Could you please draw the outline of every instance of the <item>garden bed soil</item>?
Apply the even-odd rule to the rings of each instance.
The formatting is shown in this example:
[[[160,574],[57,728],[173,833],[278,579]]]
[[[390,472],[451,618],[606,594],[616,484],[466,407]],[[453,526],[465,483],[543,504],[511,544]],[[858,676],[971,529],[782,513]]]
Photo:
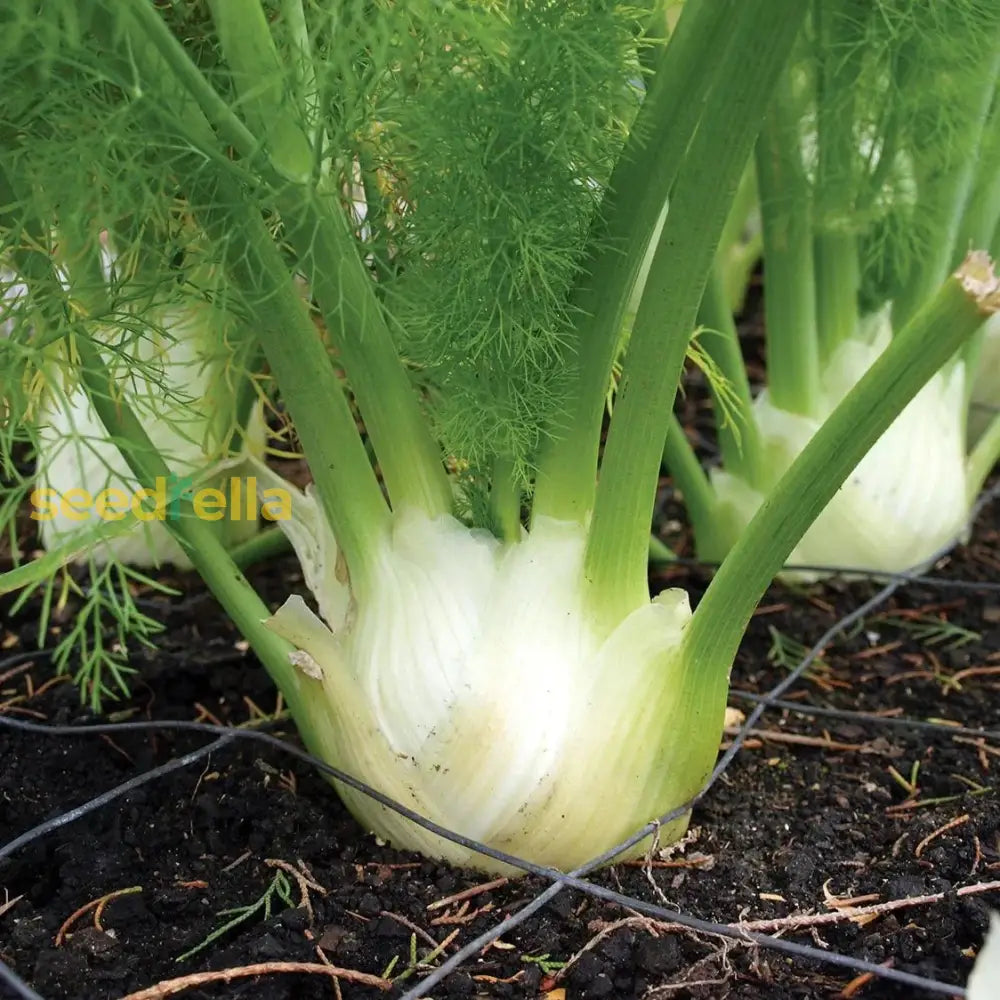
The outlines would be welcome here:
[[[329,785],[306,764],[250,741],[237,741],[190,768],[173,772],[29,844],[0,866],[0,957],[47,1000],[117,999],[177,976],[262,963],[321,962],[393,980],[446,939],[445,957],[534,897],[546,884],[532,878],[501,883],[390,849],[354,824]],[[694,816],[689,844],[653,865],[616,865],[594,880],[637,897],[717,922],[774,920],[785,938],[956,984],[964,983],[1000,893],[980,888],[1000,881],[1000,742],[772,711]],[[433,997],[544,997],[567,1000],[685,997],[718,1000],[918,999],[932,994],[863,977],[852,971],[663,925],[576,892],[568,891],[432,991]],[[912,583],[830,649],[789,696],[809,703],[1000,729],[1000,605],[997,594]],[[185,598],[150,597],[167,627],[156,652],[137,652],[133,696],[109,707],[118,720],[208,719],[237,725],[276,708],[270,682],[215,604],[194,580],[182,580]],[[28,734],[0,726],[0,843],[206,741],[202,734],[152,732],[80,737]],[[761,604],[733,671],[734,690],[764,692],[780,680],[796,653],[794,641],[807,645],[876,590],[872,583],[837,584],[797,591],[776,585]],[[44,656],[25,666],[17,657],[34,646],[34,609],[9,617],[9,601],[0,605],[0,714],[53,724],[91,721],[72,683],[57,679]],[[295,1000],[397,996],[426,973],[419,965],[389,990],[272,965],[273,972],[189,989],[180,996]],[[982,513],[972,543],[938,565],[937,574],[952,580],[998,580],[1000,501]],[[291,557],[278,561],[254,579],[272,605],[304,585]],[[215,939],[230,910],[258,902],[284,876],[289,891]],[[930,901],[826,923],[846,898],[864,907],[925,895]],[[653,582],[703,591],[706,571],[675,565]],[[309,878],[308,908],[293,869]],[[289,722],[273,730],[294,740]],[[594,734],[595,740],[627,738],[627,734]],[[117,892],[102,907],[80,908]]]

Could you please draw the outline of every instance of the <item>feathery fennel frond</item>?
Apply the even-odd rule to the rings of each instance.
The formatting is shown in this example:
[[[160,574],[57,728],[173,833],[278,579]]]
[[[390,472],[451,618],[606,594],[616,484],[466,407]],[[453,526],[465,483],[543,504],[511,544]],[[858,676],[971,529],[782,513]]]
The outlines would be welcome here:
[[[573,328],[566,304],[601,190],[637,105],[640,70],[636,40],[647,12],[602,0],[561,6],[532,0],[482,6],[354,3],[303,5],[310,55],[261,69],[260,87],[288,93],[312,85],[311,120],[301,122],[315,148],[316,167],[340,199],[361,165],[366,219],[356,234],[379,280],[378,296],[389,305],[399,349],[428,387],[429,402],[446,449],[483,468],[504,456],[524,481],[552,416],[564,398],[568,372],[550,364]],[[174,246],[178,187],[183,186],[189,211],[200,213],[199,163],[210,174],[206,149],[192,150],[187,105],[142,76],[117,24],[99,29],[103,51],[53,16],[45,28],[60,44],[40,40],[49,50],[53,81],[39,107],[26,100],[9,110],[13,174],[46,181],[20,207],[33,217],[76,226],[91,245],[100,227],[113,231],[122,261],[136,261],[128,286],[154,298],[173,275],[156,242]],[[215,29],[205,4],[179,3],[161,11],[218,97],[265,144],[250,94],[240,97],[218,51]],[[7,54],[2,69],[5,79],[30,71],[35,53]],[[294,38],[295,25],[276,15],[273,32],[283,46]],[[53,161],[69,150],[81,170],[58,172]],[[228,267],[247,250],[236,240],[223,255]],[[240,165],[210,162],[245,180]]]
[[[950,0],[940,3],[911,3],[906,0],[840,0],[819,6],[805,47],[814,61],[817,112],[809,127],[820,130],[820,151],[814,179],[817,186],[815,224],[819,232],[844,233],[862,239],[863,294],[869,308],[894,296],[939,242],[951,221],[949,205],[935,191],[966,164],[982,124],[982,87],[1000,43],[1000,8],[987,0]]]
[[[151,594],[176,595],[176,591],[115,559],[100,564],[90,561],[78,581],[67,569],[20,592],[11,611],[16,614],[33,596],[39,601],[38,643],[40,647],[49,644],[53,636],[57,636],[53,652],[53,662],[59,674],[69,674],[92,710],[100,711],[103,703],[129,694],[129,677],[136,672],[128,663],[129,654],[139,646],[152,647],[155,636],[163,631],[163,625],[144,612],[132,591],[142,584]]]
[[[569,5],[524,2],[505,5],[499,33],[495,13],[484,7],[470,30],[468,17],[456,20],[449,38],[436,23],[421,26],[427,45],[421,54],[419,82],[396,94],[382,140],[385,156],[402,179],[409,210],[400,220],[403,273],[385,292],[399,319],[404,354],[415,361],[435,388],[436,413],[445,447],[476,465],[489,465],[497,456],[510,458],[523,475],[537,451],[544,428],[563,399],[566,373],[551,365],[572,327],[566,304],[604,183],[638,101],[627,67],[631,59],[639,76],[635,47],[637,12],[600,1]]]

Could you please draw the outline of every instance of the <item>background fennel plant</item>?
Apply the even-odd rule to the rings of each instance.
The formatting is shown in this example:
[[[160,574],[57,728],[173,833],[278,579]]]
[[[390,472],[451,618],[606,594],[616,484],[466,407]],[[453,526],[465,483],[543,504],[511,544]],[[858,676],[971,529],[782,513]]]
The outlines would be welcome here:
[[[702,339],[729,383],[727,397],[713,387],[722,463],[706,477],[677,424],[672,424],[664,456],[689,505],[699,551],[707,558],[720,558],[820,423],[971,247],[993,248],[1000,219],[997,80],[1000,69],[1000,12],[978,1],[917,5],[886,2],[815,5],[778,87],[755,150],[754,163],[763,225],[767,366],[767,386],[753,404],[732,318],[725,247],[721,249],[698,320],[710,331]],[[905,411],[796,548],[791,563],[892,571],[917,565],[962,530],[971,504],[1000,453],[1000,429],[983,412],[966,437],[976,374],[982,387],[995,360],[983,343],[988,326],[938,374]],[[737,204],[730,227],[740,223],[746,210]]]
[[[240,473],[243,455],[262,451],[264,430],[261,405],[247,366],[257,349],[239,326],[236,311],[225,301],[213,268],[178,205],[168,203],[163,227],[146,219],[138,231],[129,232],[133,219],[120,220],[113,234],[104,229],[90,247],[78,239],[74,218],[65,229],[25,228],[6,256],[27,280],[43,281],[53,297],[33,295],[14,277],[15,296],[8,297],[8,417],[3,448],[12,553],[19,562],[14,524],[17,510],[27,498],[43,546],[54,557],[24,568],[23,590],[14,610],[40,589],[45,594],[38,638],[42,645],[51,620],[71,619],[60,631],[53,658],[59,670],[71,670],[95,708],[105,696],[127,691],[129,639],[148,643],[158,624],[138,609],[132,589],[141,584],[168,591],[137,570],[169,562],[182,567],[190,564],[160,519],[173,517],[180,494],[230,484]],[[112,375],[113,403],[126,402],[150,430],[168,467],[149,492],[160,497],[165,510],[149,512],[150,502],[136,503],[142,491],[78,382],[73,340],[45,338],[46,323],[34,306],[80,309],[83,301],[91,318],[85,323]],[[227,546],[251,539],[257,532],[257,514],[248,519],[242,509],[220,518],[213,528]],[[5,174],[1,185],[12,201],[18,182]],[[75,576],[61,567],[68,562],[83,567]]]
[[[799,0],[756,0],[737,6],[689,0],[667,45],[647,46],[649,11],[599,0],[432,5],[239,0],[154,6],[142,0],[72,3],[41,15],[21,0],[8,10],[3,58],[5,167],[12,181],[3,238],[29,289],[31,319],[8,338],[2,363],[25,385],[56,342],[137,481],[147,485],[170,467],[124,394],[93,327],[117,307],[116,290],[57,282],[50,232],[71,231],[92,260],[100,231],[158,232],[180,200],[263,356],[301,440],[314,480],[286,524],[320,615],[295,595],[271,616],[211,529],[181,496],[170,532],[279,684],[305,741],[314,751],[461,832],[551,865],[574,866],[696,793],[715,756],[732,658],[758,598],[807,527],[898,412],[996,308],[996,284],[985,259],[972,258],[957,276],[938,275],[933,294],[819,431],[739,540],[694,615],[678,590],[649,601],[647,547],[664,433],[713,257],[758,132],[806,13]],[[361,821],[398,843],[461,862],[473,858],[349,790],[340,790]],[[601,426],[626,314],[648,259],[603,452]],[[303,277],[330,341],[321,338],[296,283]],[[62,170],[69,151],[85,154],[86,182]],[[156,288],[172,275],[155,254],[148,277]],[[615,810],[584,789],[615,788]],[[444,459],[461,471],[456,495]],[[351,400],[365,421],[362,441]]]

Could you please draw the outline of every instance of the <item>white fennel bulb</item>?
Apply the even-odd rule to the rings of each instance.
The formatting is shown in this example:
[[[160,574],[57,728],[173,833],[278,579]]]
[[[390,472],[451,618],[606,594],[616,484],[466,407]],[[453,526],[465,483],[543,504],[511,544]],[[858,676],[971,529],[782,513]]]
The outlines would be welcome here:
[[[243,477],[241,458],[221,462],[234,408],[234,389],[225,381],[222,339],[211,324],[225,323],[225,314],[205,303],[188,303],[159,310],[157,329],[151,328],[125,346],[115,342],[116,332],[107,331],[108,343],[115,343],[116,354],[105,353],[111,371],[120,378],[123,395],[176,479],[163,483],[164,492],[190,486],[221,488],[227,497],[229,477]],[[80,385],[57,369],[39,407],[36,515],[42,544],[52,550],[115,516],[134,499],[140,487]],[[106,562],[111,558],[141,568],[169,562],[182,569],[192,565],[166,527],[165,519],[176,514],[169,504],[162,518],[142,521],[129,533],[109,540],[79,556],[78,561]],[[253,536],[258,522],[240,505],[236,519],[225,521],[226,540],[233,544]],[[262,455],[266,433],[260,406],[256,406],[243,439],[245,453]],[[103,508],[98,500],[111,497]]]
[[[957,360],[935,375],[909,404],[858,465],[789,556],[788,564],[890,572],[900,572],[922,564],[962,533],[968,514],[965,437],[965,365]],[[826,419],[888,346],[890,333],[887,315],[881,313],[855,338],[840,344],[822,373],[820,412],[813,419],[775,408],[766,389],[755,399],[753,415],[760,430],[765,452],[766,488],[771,490]],[[714,469],[711,483],[734,538],[749,522],[763,501],[763,495],[732,473]],[[815,581],[823,573],[796,571],[784,573],[784,577]]]
[[[396,514],[371,563],[370,582],[357,594],[337,568],[336,546],[311,496],[297,495],[291,520],[280,522],[293,541],[326,621],[313,614],[300,597],[291,597],[267,625],[298,648],[292,663],[321,683],[327,718],[320,737],[326,759],[446,828],[539,863],[568,868],[594,857],[697,792],[714,757],[723,714],[691,727],[700,709],[680,704],[681,636],[691,614],[685,593],[671,590],[632,612],[606,635],[586,610],[583,569],[584,533],[578,526],[544,518],[516,544],[505,544],[448,516],[432,518],[412,510]],[[339,788],[347,804],[366,827],[397,846],[492,871],[504,867],[427,832],[355,791]],[[686,732],[708,733],[708,755],[701,737],[676,739],[677,718]],[[662,832],[670,840],[684,831],[685,818]]]
[[[985,430],[990,421],[1000,413],[1000,313],[988,319],[984,327],[978,360],[972,386],[969,425],[970,440],[975,441]]]
[[[1000,995],[1000,915],[993,912],[990,916],[990,926],[983,946],[978,955],[967,985],[967,1000],[996,1000]]]
[[[9,337],[14,330],[17,320],[17,314],[27,298],[28,292],[27,286],[15,273],[0,266],[0,337]]]

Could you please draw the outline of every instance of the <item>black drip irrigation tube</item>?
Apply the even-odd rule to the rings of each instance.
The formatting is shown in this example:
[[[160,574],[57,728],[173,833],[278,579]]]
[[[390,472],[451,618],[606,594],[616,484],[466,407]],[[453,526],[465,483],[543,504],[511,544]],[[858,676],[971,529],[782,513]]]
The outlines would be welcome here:
[[[45,725],[0,716],[0,726],[51,737],[93,735],[143,731],[176,731],[201,733],[214,738],[200,748],[136,776],[94,798],[19,835],[0,848],[0,862],[24,846],[107,805],[136,788],[173,771],[186,768],[213,753],[229,749],[242,739],[265,744],[304,762],[446,840],[553,883],[530,902],[463,947],[402,996],[402,1000],[418,1000],[486,946],[519,925],[567,888],[634,910],[652,918],[800,958],[836,966],[949,997],[966,997],[965,988],[847,956],[729,925],[702,920],[592,883],[584,878],[700,803],[734,760],[757,721],[771,708],[811,715],[849,719],[860,723],[999,738],[1000,733],[925,721],[891,718],[800,704],[781,699],[834,638],[890,599],[905,583],[936,581],[917,572],[889,574],[889,581],[875,595],[835,623],[814,644],[793,671],[764,696],[736,691],[732,694],[756,703],[702,788],[692,799],[649,823],[616,846],[569,873],[531,863],[440,826],[361,781],[284,740],[258,729],[234,728],[187,721],[132,722],[78,725]],[[0,981],[20,1000],[45,1000],[1,960]],[[1000,494],[1000,485],[982,494],[970,516],[969,524]],[[8,667],[31,660],[32,654],[19,654],[2,664]],[[950,550],[951,545],[932,556],[934,563]],[[971,587],[994,588],[988,584],[967,583]]]

